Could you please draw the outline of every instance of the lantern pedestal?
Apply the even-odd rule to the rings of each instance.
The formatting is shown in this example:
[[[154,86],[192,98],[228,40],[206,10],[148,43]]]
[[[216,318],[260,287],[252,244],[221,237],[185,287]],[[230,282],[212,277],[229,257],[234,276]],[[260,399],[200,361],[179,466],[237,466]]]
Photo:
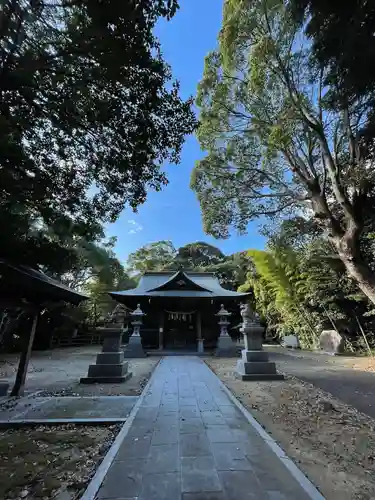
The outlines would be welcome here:
[[[276,380],[283,380],[284,376],[277,373],[276,366],[274,362],[269,361],[269,357],[268,352],[264,351],[262,346],[263,340],[263,333],[264,329],[256,318],[252,317],[249,307],[246,303],[241,309],[241,314],[243,318],[243,324],[241,330],[244,337],[244,344],[245,348],[241,352],[241,359],[237,361],[236,376],[242,380],[247,381]]]
[[[228,333],[228,327],[230,323],[228,318],[232,315],[225,309],[223,304],[221,304],[220,311],[215,315],[219,317],[220,336],[219,335],[215,352],[215,356],[222,357],[238,357],[238,354],[236,344],[232,340]]]
[[[80,379],[80,383],[90,384],[93,383],[121,383],[131,378],[132,373],[128,371],[128,362],[124,362],[124,355],[121,349],[121,338],[122,336],[121,325],[110,327],[102,329],[104,340],[102,348],[102,352],[97,355],[96,364],[90,365],[88,371],[88,376]]]
[[[235,374],[237,378],[245,381],[278,380],[283,380],[284,376],[277,373],[275,362],[269,362],[268,353],[262,350],[250,351],[245,349],[241,351],[241,359],[237,361],[236,373]]]
[[[233,341],[231,337],[227,334],[228,335],[220,335],[218,339],[217,346],[215,352],[215,356],[222,357],[238,357],[238,349],[236,345]]]
[[[145,314],[140,308],[140,304],[138,304],[136,309],[130,314],[134,318],[132,322],[133,328],[133,334],[129,337],[129,341],[124,353],[124,358],[143,358],[147,357],[142,345],[142,340],[140,334],[140,330],[142,323],[142,319]]]
[[[143,358],[147,357],[147,355],[143,349],[141,337],[133,334],[133,335],[129,337],[129,341],[128,344],[125,349],[124,353],[124,357],[127,358]]]

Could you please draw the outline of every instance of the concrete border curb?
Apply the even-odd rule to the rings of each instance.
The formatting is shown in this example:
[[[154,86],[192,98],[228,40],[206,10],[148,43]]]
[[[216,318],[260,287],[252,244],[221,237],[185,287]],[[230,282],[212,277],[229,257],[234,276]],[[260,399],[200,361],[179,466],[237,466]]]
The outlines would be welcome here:
[[[313,500],[325,500],[325,499],[313,484],[297,466],[285,453],[272,437],[267,433],[261,425],[242,404],[236,397],[225,385],[221,380],[217,377],[223,390],[240,411],[241,411],[252,427],[257,431],[260,436],[277,456],[295,479],[309,496]],[[206,365],[212,372],[216,376],[217,376],[207,364]]]
[[[150,378],[130,413],[125,423],[105,456],[99,466],[90,482],[82,496],[81,495],[80,500],[94,500],[107,473],[123,441],[127,435],[138,411],[150,387],[157,368],[162,360],[162,357],[155,366],[152,374]]]

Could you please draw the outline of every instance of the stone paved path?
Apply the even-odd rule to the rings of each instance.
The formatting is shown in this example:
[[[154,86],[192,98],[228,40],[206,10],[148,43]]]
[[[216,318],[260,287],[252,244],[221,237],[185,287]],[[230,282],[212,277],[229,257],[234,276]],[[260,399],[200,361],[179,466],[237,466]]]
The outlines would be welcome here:
[[[124,500],[304,500],[311,499],[278,458],[253,428],[223,390],[218,379],[198,357],[169,357],[163,359],[155,370],[150,387],[120,448],[96,497],[101,500],[113,499]]]

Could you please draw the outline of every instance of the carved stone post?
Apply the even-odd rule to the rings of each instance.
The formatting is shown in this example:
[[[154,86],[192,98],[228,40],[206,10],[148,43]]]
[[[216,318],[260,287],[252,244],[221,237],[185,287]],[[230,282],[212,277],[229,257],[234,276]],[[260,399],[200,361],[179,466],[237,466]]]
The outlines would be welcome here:
[[[240,331],[244,336],[244,344],[245,348],[241,352],[241,358],[237,363],[236,375],[243,380],[282,380],[284,377],[276,372],[276,367],[275,363],[269,361],[268,352],[264,351],[262,347],[264,329],[260,324],[259,320],[251,311],[249,304],[241,304],[241,314],[243,321]]]
[[[98,329],[101,333],[104,339],[102,348],[102,352],[97,355],[96,364],[90,365],[88,371],[88,376],[80,379],[80,383],[114,383],[123,382],[131,377],[132,373],[128,371],[128,362],[124,361],[124,354],[121,347],[124,319],[127,313],[123,305],[118,304],[106,323],[105,327]]]
[[[232,315],[225,309],[223,304],[221,304],[220,311],[215,315],[219,317],[220,336],[219,336],[215,353],[216,356],[225,357],[237,357],[237,349],[235,344],[231,338],[228,333],[228,327],[230,323],[228,318]]]
[[[143,318],[145,314],[140,308],[140,304],[137,304],[137,308],[131,313],[133,329],[133,334],[129,337],[129,341],[128,345],[125,350],[124,354],[125,358],[142,358],[147,356],[143,349],[141,336],[140,335],[140,329],[143,322]]]

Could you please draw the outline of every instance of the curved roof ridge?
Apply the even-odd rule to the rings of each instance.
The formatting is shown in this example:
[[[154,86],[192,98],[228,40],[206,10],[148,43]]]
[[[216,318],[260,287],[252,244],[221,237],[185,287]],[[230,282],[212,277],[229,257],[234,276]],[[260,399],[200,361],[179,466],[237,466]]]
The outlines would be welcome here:
[[[197,290],[202,291],[206,291],[210,292],[212,291],[202,286],[197,283],[192,279],[182,270],[179,270],[173,274],[168,280],[154,288],[149,289],[146,291],[151,292],[162,291],[167,286],[175,281],[176,279],[181,278],[181,280],[185,280],[196,288]]]

